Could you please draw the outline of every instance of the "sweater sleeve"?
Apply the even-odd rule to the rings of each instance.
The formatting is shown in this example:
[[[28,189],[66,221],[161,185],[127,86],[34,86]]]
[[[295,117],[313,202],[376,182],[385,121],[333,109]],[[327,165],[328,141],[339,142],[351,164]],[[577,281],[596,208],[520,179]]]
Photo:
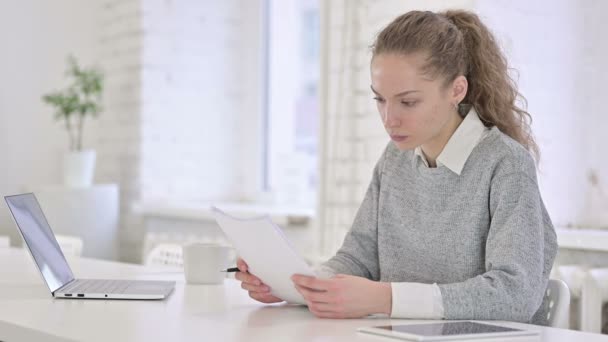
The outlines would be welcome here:
[[[380,186],[382,170],[386,154],[386,149],[374,169],[373,176],[361,205],[356,215],[351,228],[345,237],[343,244],[334,257],[330,259],[321,266],[326,269],[329,268],[335,273],[339,273],[353,275],[367,278],[373,280],[379,280],[380,274],[379,268],[377,231],[378,225],[378,209]]]
[[[549,276],[544,257],[544,248],[555,248],[544,243],[555,244],[555,233],[550,220],[546,218],[534,171],[532,173],[523,170],[499,176],[493,180],[490,191],[490,213],[491,221],[486,242],[485,273],[460,283],[439,284],[443,299],[445,319],[473,319],[506,320],[524,322],[529,322],[542,303]]]

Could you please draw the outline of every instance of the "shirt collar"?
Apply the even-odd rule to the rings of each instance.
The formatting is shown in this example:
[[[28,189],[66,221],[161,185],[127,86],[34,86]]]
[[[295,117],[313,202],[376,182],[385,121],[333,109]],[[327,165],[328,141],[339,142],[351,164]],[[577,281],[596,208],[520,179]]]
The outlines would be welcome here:
[[[478,143],[489,130],[489,128],[485,127],[481,121],[475,109],[471,107],[464,119],[450,138],[440,154],[437,158],[437,164],[443,165],[458,175],[460,175],[469,156]],[[414,154],[420,158],[428,168],[428,162],[422,151],[421,147],[419,146],[414,149]]]

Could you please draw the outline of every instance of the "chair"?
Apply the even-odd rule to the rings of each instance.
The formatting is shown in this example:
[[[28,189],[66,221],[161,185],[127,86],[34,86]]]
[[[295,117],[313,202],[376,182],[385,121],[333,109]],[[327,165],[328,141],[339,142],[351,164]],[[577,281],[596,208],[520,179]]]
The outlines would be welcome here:
[[[170,243],[160,243],[153,247],[146,257],[145,264],[148,266],[169,266],[183,268],[183,261],[182,246],[178,244]]]
[[[581,295],[583,284],[587,275],[587,271],[586,266],[574,264],[570,264],[566,265],[554,265],[551,277],[553,279],[558,279],[564,281],[570,290],[571,302],[570,315],[574,315],[574,320],[571,319],[570,324],[570,329],[581,330],[582,315],[581,308]]]
[[[55,235],[56,239],[65,257],[74,256],[81,256],[83,248],[83,242],[82,238],[74,236],[64,235]]]
[[[0,236],[0,248],[8,248],[10,245],[10,237],[8,236]]]
[[[583,266],[577,265],[560,265],[554,268],[556,274],[550,278],[561,280],[565,282],[569,289],[571,294],[571,298],[580,298],[583,284],[586,276],[586,270]]]
[[[601,333],[602,327],[602,308],[604,303],[608,302],[608,268],[596,268],[588,271],[584,282],[583,282],[581,294],[581,330],[586,332]]]
[[[548,324],[551,327],[569,329],[570,297],[570,290],[564,281],[556,279],[549,279],[546,295],[549,301],[549,312],[547,316]]]

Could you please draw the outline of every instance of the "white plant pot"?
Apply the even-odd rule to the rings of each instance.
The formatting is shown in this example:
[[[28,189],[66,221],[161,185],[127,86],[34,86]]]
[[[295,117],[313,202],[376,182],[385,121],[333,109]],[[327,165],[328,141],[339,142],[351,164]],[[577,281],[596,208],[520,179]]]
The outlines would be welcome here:
[[[68,152],[64,157],[64,185],[68,187],[87,187],[91,186],[93,181],[96,157],[96,152],[93,150],[85,150],[81,151],[76,151]]]

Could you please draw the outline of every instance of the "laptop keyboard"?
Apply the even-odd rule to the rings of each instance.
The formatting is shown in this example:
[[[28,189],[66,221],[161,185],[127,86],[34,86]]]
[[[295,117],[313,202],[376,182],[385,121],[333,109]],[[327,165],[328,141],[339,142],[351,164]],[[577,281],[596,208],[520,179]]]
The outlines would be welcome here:
[[[133,283],[133,281],[127,280],[100,280],[85,279],[81,280],[77,280],[74,284],[72,284],[62,291],[66,293],[96,293],[109,294],[107,293],[119,294],[124,293],[127,288]]]

